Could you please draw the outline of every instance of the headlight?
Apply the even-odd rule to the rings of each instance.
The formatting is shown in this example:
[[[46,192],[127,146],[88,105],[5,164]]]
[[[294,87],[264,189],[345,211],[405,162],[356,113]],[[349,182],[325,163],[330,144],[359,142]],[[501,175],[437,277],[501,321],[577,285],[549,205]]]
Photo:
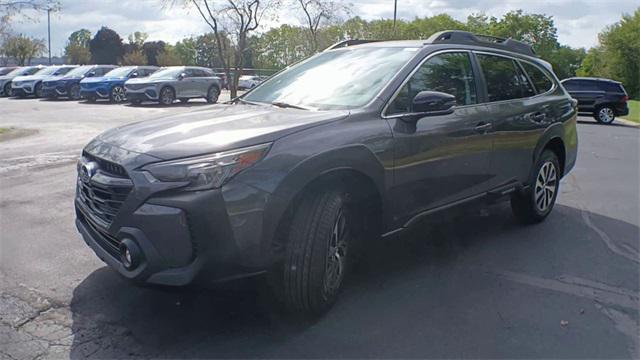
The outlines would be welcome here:
[[[191,191],[218,188],[221,186],[241,171],[253,165],[262,159],[266,154],[272,144],[268,143],[209,155],[185,159],[169,161],[151,164],[143,167],[142,170],[148,172],[155,180],[163,182],[187,182],[186,189]]]

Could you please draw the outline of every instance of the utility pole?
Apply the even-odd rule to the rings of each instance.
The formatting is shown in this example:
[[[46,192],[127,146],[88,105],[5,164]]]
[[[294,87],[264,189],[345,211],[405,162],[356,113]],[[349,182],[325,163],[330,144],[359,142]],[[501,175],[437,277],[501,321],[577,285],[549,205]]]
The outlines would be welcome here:
[[[47,8],[48,29],[48,62],[50,66],[52,64],[51,57],[51,35],[50,22],[50,18],[51,8]]]
[[[396,27],[397,9],[397,0],[394,0],[394,8],[393,25],[393,34],[395,38],[396,32]]]

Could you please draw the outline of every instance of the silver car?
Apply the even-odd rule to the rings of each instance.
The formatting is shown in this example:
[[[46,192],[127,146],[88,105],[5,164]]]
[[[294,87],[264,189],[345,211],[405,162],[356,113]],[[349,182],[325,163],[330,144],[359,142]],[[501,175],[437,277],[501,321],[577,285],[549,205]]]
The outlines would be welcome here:
[[[17,68],[3,76],[0,76],[0,96],[11,96],[12,93],[11,84],[12,81],[15,77],[22,76],[32,75],[44,68],[44,66],[31,66],[21,67]]]
[[[176,100],[186,103],[193,98],[204,98],[210,103],[216,103],[220,94],[221,84],[221,80],[209,69],[201,67],[180,66],[168,67],[159,70],[148,77],[131,79],[125,82],[126,99],[134,104],[138,104],[144,101],[156,101],[164,105],[170,105]]]
[[[12,89],[12,96],[23,97],[29,96],[42,97],[43,95],[43,81],[56,79],[64,75],[78,66],[70,65],[62,65],[60,66],[49,66],[44,68],[32,75],[22,76],[18,76],[13,79],[11,83]]]

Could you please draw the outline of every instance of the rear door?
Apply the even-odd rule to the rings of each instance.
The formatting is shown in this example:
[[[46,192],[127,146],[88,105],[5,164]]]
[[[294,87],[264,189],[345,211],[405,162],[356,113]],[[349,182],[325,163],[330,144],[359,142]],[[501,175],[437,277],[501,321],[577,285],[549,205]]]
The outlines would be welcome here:
[[[578,107],[580,112],[593,112],[595,109],[596,103],[600,103],[604,99],[606,94],[604,90],[597,85],[599,84],[595,81],[583,79],[567,80],[563,84],[572,97],[578,100]]]
[[[393,131],[395,147],[393,199],[396,221],[404,222],[415,215],[486,191],[490,178],[489,169],[492,146],[490,134],[491,121],[483,117],[484,112],[478,100],[477,77],[474,71],[470,52],[461,50],[434,54],[417,67],[389,103],[383,113]],[[448,93],[455,96],[456,104],[453,113],[433,116],[412,116],[412,98],[421,91],[436,91]]]

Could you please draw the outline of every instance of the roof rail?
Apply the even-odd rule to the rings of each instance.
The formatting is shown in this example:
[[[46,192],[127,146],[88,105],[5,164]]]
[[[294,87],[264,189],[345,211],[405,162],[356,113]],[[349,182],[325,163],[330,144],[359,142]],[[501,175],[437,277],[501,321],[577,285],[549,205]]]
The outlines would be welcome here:
[[[464,31],[450,30],[446,30],[434,34],[427,39],[425,44],[437,44],[441,43],[460,44],[483,46],[514,52],[530,56],[537,56],[530,45],[510,38],[505,39],[486,35],[479,35]]]
[[[336,43],[330,46],[323,51],[325,51],[351,46],[368,43],[382,41],[380,40],[366,40],[354,39],[350,39],[348,40],[344,40]]]

